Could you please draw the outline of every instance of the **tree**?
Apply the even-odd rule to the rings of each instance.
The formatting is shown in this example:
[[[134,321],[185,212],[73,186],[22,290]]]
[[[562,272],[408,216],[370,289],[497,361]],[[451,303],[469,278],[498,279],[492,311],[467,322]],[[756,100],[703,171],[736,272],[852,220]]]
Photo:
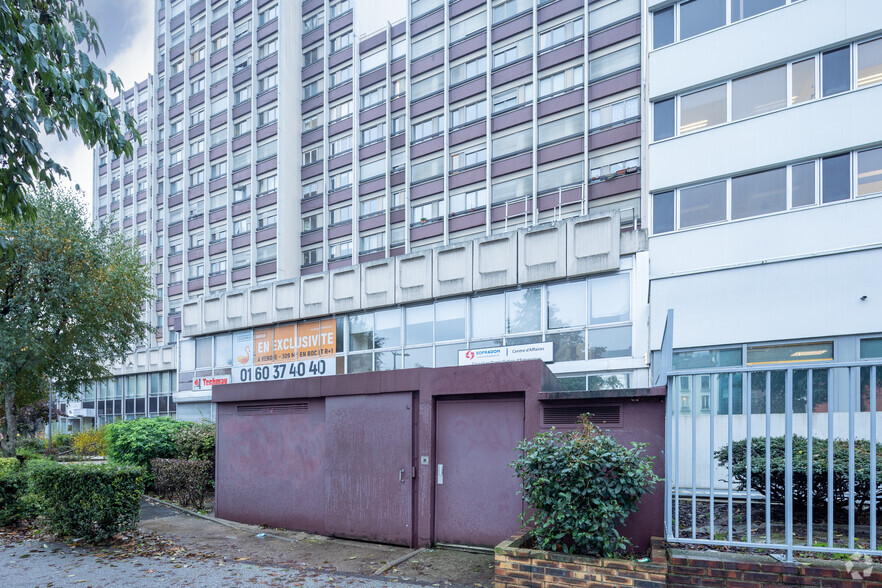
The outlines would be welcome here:
[[[106,227],[92,228],[76,195],[70,191],[55,189],[34,197],[35,214],[18,220],[0,220],[0,237],[9,243],[7,255],[0,256],[0,390],[4,400],[6,434],[2,443],[3,454],[10,455],[15,452],[16,397],[42,390],[51,382],[53,391],[60,398],[76,398],[82,384],[109,376],[108,366],[142,341],[149,325],[141,319],[142,308],[151,295],[148,267],[141,264],[139,250],[126,244],[121,234],[110,232]]]
[[[115,107],[105,91],[108,81],[117,92],[122,92],[124,86],[113,71],[108,74],[90,60],[89,51],[97,56],[103,48],[95,19],[83,8],[83,0],[0,0],[0,149],[0,218],[10,219],[35,212],[27,196],[38,188],[52,189],[60,176],[70,178],[68,170],[56,162],[43,150],[38,133],[54,134],[61,140],[67,139],[70,132],[77,133],[88,148],[103,143],[116,155],[133,155],[132,139],[140,141],[134,118],[129,114]],[[0,250],[6,247],[0,235]]]

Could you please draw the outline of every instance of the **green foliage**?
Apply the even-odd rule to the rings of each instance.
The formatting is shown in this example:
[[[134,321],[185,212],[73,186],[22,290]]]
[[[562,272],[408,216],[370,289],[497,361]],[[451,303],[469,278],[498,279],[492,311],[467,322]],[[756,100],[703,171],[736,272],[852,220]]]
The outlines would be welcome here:
[[[53,433],[52,438],[52,447],[57,450],[64,451],[71,449],[73,439],[73,435],[61,433]],[[45,440],[45,447],[48,448],[49,440],[48,435]]]
[[[112,233],[106,228],[95,229],[88,221],[82,203],[74,193],[59,190],[36,197],[35,217],[14,222],[0,221],[0,236],[10,243],[7,255],[0,255],[0,389],[4,397],[6,431],[17,430],[16,396],[32,394],[34,389],[45,391],[47,381],[53,381],[53,394],[59,398],[75,398],[83,384],[109,376],[107,365],[127,354],[133,346],[141,342],[148,326],[142,319],[141,307],[152,295],[148,268],[142,265],[137,248],[127,245],[122,235]],[[16,436],[6,434],[2,442],[5,455],[14,454]]]
[[[140,518],[140,501],[144,487],[144,471],[138,467],[97,464],[61,464],[45,460],[36,460],[29,463],[27,468],[51,530],[60,535],[84,538],[89,541],[103,541],[122,531],[134,528]]]
[[[150,461],[154,479],[154,490],[160,497],[173,500],[184,506],[202,509],[204,505],[205,497],[211,486],[213,475],[213,462],[201,460],[173,459],[155,459]]]
[[[13,457],[8,458],[0,458],[0,474],[12,471],[16,471],[20,468],[20,463],[18,459]]]
[[[511,464],[521,481],[521,494],[532,510],[522,516],[522,521],[532,528],[531,534],[541,549],[607,556],[613,556],[625,550],[630,542],[616,530],[631,512],[636,511],[643,495],[654,488],[659,479],[652,470],[652,458],[642,455],[646,445],[635,443],[627,449],[582,416],[582,430],[560,433],[553,430],[517,444],[521,456]]]
[[[14,469],[8,469],[0,470],[0,526],[5,526],[13,524],[19,521],[23,516],[23,511],[20,499],[26,488],[27,481],[17,467]],[[12,459],[17,462],[13,457]]]
[[[46,446],[46,440],[42,438],[32,437],[18,439],[17,448],[22,451],[34,453],[42,453]]]
[[[100,427],[100,428],[83,431],[76,433],[73,437],[71,446],[75,454],[82,456],[88,455],[97,456],[104,456],[106,452],[106,427]]]
[[[175,443],[177,450],[177,457],[183,459],[208,461],[213,464],[215,457],[215,441],[216,427],[213,422],[204,421],[196,423],[188,423],[175,433]]]
[[[72,131],[89,147],[105,143],[113,154],[133,154],[132,139],[140,141],[135,119],[128,113],[114,106],[106,91],[108,81],[117,94],[122,92],[124,86],[114,72],[106,73],[91,60],[89,54],[99,55],[103,48],[95,20],[84,8],[84,0],[0,0],[0,60],[3,64],[3,75],[0,79],[2,106],[0,110],[0,151],[3,155],[3,165],[0,169],[0,218],[19,218],[33,213],[33,205],[26,194],[40,187],[48,189],[56,185],[58,176],[70,177],[69,172],[46,153],[40,141],[41,132],[65,140]],[[7,247],[8,239],[0,232],[0,252]]]
[[[808,480],[808,443],[806,437],[792,436],[792,497],[794,510],[805,511],[807,507],[807,495],[811,491],[814,512],[826,512],[828,495],[828,439],[814,438],[812,442],[812,476],[810,486]],[[861,514],[869,512],[870,504],[870,445],[868,440],[855,440],[854,498],[856,513]],[[833,510],[840,513],[847,512],[849,501],[848,440],[834,439],[833,444]],[[770,483],[768,491],[773,502],[784,502],[787,495],[785,480],[786,449],[784,436],[770,438]],[[751,488],[763,495],[766,491],[766,437],[756,437],[751,440]],[[739,490],[747,490],[747,440],[732,443],[732,474]],[[877,445],[876,451],[877,457],[877,496],[882,496],[882,445]],[[714,454],[721,467],[728,468],[728,447],[723,447]]]
[[[159,458],[176,458],[178,450],[175,440],[177,433],[188,426],[188,423],[164,417],[158,418],[146,418],[112,423],[106,427],[107,456],[112,460],[120,463],[148,468],[152,459]]]

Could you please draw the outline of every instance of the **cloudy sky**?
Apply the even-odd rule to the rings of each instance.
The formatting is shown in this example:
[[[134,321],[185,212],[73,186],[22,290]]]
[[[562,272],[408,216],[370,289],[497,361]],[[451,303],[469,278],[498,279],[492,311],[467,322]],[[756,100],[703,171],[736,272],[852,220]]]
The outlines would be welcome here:
[[[148,73],[152,71],[153,52],[154,0],[85,0],[86,9],[98,20],[100,35],[104,42],[106,53],[92,59],[106,70],[112,69],[120,76],[126,88],[146,78]],[[91,205],[92,181],[92,153],[73,135],[69,141],[60,142],[53,138],[47,138],[44,145],[51,156],[70,170],[73,184],[78,184],[84,192],[86,201]]]

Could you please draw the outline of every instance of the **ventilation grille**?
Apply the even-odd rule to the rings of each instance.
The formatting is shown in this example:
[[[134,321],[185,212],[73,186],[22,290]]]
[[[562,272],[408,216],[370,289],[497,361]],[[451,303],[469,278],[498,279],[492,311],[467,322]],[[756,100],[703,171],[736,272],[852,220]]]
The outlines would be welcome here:
[[[590,422],[597,425],[617,425],[621,423],[621,406],[595,406],[591,407],[567,406],[561,407],[545,407],[543,411],[543,425],[547,426],[568,427],[579,425],[579,416],[586,413],[590,413],[589,418]]]
[[[237,413],[241,415],[258,415],[275,414],[298,413],[303,413],[308,411],[308,402],[298,402],[296,403],[266,405],[243,405],[237,406]]]

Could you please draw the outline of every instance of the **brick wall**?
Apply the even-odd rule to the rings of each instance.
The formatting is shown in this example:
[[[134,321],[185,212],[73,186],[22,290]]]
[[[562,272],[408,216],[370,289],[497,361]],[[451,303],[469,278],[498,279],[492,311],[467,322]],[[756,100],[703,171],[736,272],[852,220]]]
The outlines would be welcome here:
[[[663,540],[656,538],[652,539],[651,559],[647,562],[579,556],[523,548],[524,537],[515,537],[496,546],[494,584],[496,588],[559,588],[577,586],[596,588],[603,586],[628,586],[644,588],[711,586],[725,588],[781,588],[789,586],[809,586],[845,588],[882,588],[882,564],[859,561],[814,561],[806,563],[781,563],[765,555],[759,555],[666,549]]]

